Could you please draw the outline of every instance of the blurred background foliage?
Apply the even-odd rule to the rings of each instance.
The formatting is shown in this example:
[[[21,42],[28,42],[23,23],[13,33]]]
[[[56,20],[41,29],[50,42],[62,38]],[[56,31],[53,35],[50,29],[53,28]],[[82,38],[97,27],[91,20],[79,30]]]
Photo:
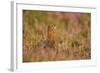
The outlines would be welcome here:
[[[50,11],[41,11],[27,10],[23,10],[23,62],[44,61],[48,61],[53,60],[51,61],[58,60],[69,60],[86,59],[90,59],[91,57],[91,14],[89,13],[70,12],[66,12]],[[52,24],[54,24],[56,27],[57,28],[56,33],[56,50],[53,50],[42,48],[44,44],[43,41],[46,40],[47,40],[47,34],[48,26]],[[51,50],[51,54],[50,52]],[[56,55],[55,53],[56,51]],[[50,55],[52,56],[49,56]]]

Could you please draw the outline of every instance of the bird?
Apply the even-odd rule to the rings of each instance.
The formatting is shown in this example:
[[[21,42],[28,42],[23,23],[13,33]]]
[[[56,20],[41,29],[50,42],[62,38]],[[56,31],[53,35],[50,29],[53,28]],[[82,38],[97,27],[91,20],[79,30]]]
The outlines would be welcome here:
[[[48,29],[47,34],[48,42],[51,48],[55,48],[56,42],[56,32],[57,34],[56,30],[56,26],[54,24],[50,24],[49,26],[48,24]]]

